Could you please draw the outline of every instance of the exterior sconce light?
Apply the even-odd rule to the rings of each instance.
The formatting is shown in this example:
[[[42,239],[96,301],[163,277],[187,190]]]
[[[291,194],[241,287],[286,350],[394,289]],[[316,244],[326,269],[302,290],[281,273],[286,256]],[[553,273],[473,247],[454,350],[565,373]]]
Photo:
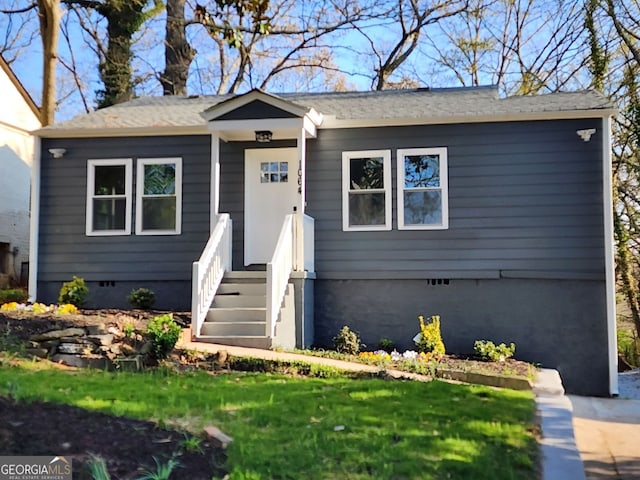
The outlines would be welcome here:
[[[269,143],[272,139],[272,132],[268,130],[264,130],[262,131],[255,131],[255,138],[256,142],[261,143]]]
[[[594,128],[590,128],[592,129],[588,129],[578,130],[576,131],[577,135],[585,142],[589,142],[592,135],[596,133],[596,129]]]
[[[66,152],[66,148],[51,148],[48,150],[54,159],[58,159],[63,157]]]

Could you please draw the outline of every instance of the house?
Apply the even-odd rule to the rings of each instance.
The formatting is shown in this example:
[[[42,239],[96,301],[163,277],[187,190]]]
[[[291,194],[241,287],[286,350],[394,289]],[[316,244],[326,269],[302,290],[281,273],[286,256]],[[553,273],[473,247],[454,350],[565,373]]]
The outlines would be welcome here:
[[[0,55],[0,91],[2,91],[2,109],[0,109],[0,288],[4,288],[10,283],[23,281],[26,285],[26,273],[29,257],[29,226],[31,170],[35,155],[35,138],[30,132],[41,127],[39,109],[4,59]]]
[[[203,341],[254,346],[327,345],[344,324],[359,332],[364,342],[373,347],[382,337],[391,338],[399,349],[411,348],[420,315],[441,315],[443,336],[448,352],[471,353],[475,339],[517,343],[517,357],[559,370],[569,393],[608,395],[617,393],[610,141],[611,103],[598,93],[589,91],[501,99],[493,87],[272,95],[258,90],[235,96],[139,98],[41,129],[42,155],[39,167],[39,197],[33,206],[39,217],[37,268],[31,270],[31,292],[43,301],[55,301],[61,284],[75,275],[83,277],[90,288],[91,307],[123,307],[132,288],[145,287],[155,290],[158,308],[192,309],[192,336]]]

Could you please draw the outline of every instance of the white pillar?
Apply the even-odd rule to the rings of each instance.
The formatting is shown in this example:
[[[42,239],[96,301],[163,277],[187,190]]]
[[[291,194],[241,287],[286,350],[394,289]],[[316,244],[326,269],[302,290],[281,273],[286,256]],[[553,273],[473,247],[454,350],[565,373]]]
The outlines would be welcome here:
[[[210,198],[210,233],[212,233],[216,225],[219,212],[220,190],[220,140],[218,135],[216,132],[212,132],[211,141],[211,175]]]

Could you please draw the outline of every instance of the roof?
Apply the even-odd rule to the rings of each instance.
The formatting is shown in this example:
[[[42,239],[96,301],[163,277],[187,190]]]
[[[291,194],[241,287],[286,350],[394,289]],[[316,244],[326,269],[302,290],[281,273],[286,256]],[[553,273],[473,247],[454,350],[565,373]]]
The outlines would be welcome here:
[[[1,55],[0,56],[0,66],[10,80],[15,86],[29,107],[31,109],[38,119],[40,119],[41,113],[39,108],[23,85],[19,80],[13,71]]]
[[[449,123],[566,118],[605,117],[616,112],[608,99],[598,92],[590,90],[529,96],[499,97],[495,87],[473,87],[469,88],[415,89],[356,92],[303,93],[265,94],[265,98],[276,98],[321,114],[324,120],[318,128],[341,128],[367,126]],[[178,96],[144,97],[78,116],[68,121],[46,127],[36,132],[43,137],[98,136],[207,133],[207,120],[200,114],[223,102],[228,102],[243,95],[217,95],[213,96]],[[256,90],[244,95],[255,94]]]

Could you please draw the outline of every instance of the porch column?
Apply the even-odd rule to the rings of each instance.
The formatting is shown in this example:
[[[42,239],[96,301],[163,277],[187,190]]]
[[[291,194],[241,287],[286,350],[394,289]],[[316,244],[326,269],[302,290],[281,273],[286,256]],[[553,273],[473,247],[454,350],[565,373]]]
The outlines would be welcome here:
[[[216,131],[211,133],[211,174],[210,197],[210,233],[212,233],[216,225],[219,212],[220,188],[220,153],[219,149],[220,145],[220,138]]]
[[[297,210],[294,225],[294,240],[295,244],[294,249],[294,271],[304,271],[304,260],[305,256],[304,247],[304,215],[306,204],[306,187],[305,183],[306,163],[306,130],[303,126],[298,132],[297,144],[298,156],[298,168],[297,172],[298,192]]]

